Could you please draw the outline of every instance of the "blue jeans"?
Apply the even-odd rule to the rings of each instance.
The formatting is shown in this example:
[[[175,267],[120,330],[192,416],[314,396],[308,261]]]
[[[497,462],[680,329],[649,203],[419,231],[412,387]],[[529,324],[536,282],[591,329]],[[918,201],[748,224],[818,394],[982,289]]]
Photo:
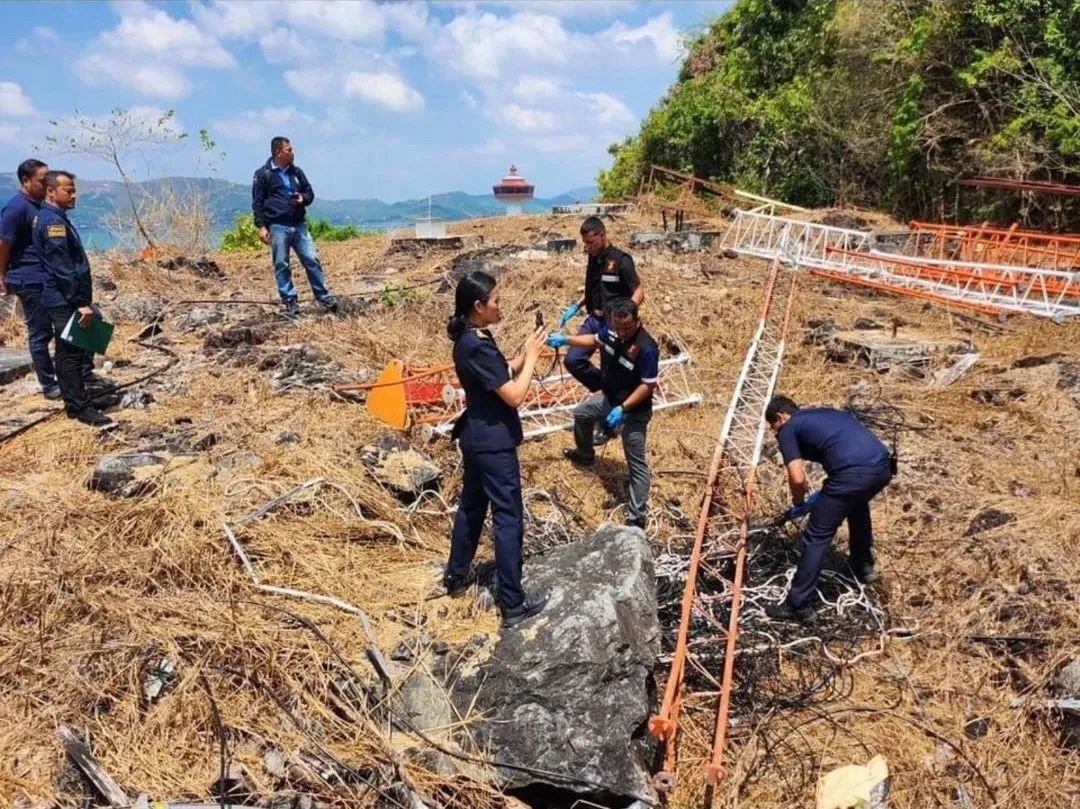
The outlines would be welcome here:
[[[564,362],[565,369],[579,382],[592,392],[598,392],[601,387],[601,372],[591,361],[591,356],[596,349],[574,347],[570,347],[567,351]],[[603,318],[589,313],[576,335],[594,335],[598,333],[603,322]]]
[[[36,376],[42,389],[49,390],[57,387],[56,370],[49,349],[49,344],[53,337],[54,330],[53,321],[48,309],[41,305],[41,296],[43,288],[41,284],[26,284],[12,280],[7,285],[10,291],[17,296],[21,304],[28,333],[28,346]],[[82,376],[87,377],[93,370],[93,354],[85,354],[81,364]]]
[[[290,248],[294,251],[306,272],[309,283],[316,299],[325,304],[332,302],[333,298],[326,286],[324,273],[318,258],[315,243],[306,226],[302,223],[296,226],[273,224],[269,226],[271,252],[279,295],[286,306],[295,305],[297,301],[297,293],[292,280],[289,253]]]
[[[847,519],[849,535],[849,562],[854,572],[859,573],[865,566],[873,564],[872,546],[873,540],[869,504],[871,499],[887,486],[892,476],[887,458],[880,465],[872,467],[854,467],[829,475],[816,502],[811,506],[810,519],[802,534],[803,550],[787,598],[789,605],[797,608],[810,604],[815,594],[817,581],[833,538],[841,523]]]

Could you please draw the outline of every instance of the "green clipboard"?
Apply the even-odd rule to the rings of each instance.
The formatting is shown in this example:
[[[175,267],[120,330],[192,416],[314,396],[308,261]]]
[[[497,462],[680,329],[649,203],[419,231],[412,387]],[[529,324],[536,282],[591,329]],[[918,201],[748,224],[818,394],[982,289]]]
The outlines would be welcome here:
[[[115,326],[102,318],[100,314],[96,313],[90,325],[85,328],[79,326],[78,321],[79,315],[77,311],[70,318],[61,334],[61,339],[83,350],[97,354],[105,354],[112,337]]]

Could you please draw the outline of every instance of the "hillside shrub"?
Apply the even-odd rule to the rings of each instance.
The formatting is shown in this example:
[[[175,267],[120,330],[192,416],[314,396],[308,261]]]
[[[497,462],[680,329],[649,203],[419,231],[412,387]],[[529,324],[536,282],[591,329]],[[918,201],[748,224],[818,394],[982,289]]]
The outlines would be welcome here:
[[[250,214],[237,214],[234,221],[234,227],[222,234],[220,250],[225,253],[256,251],[264,247],[258,236],[258,231]],[[377,237],[383,235],[378,231],[358,228],[354,225],[337,226],[325,220],[312,219],[307,222],[309,232],[316,241],[345,241],[362,238]]]

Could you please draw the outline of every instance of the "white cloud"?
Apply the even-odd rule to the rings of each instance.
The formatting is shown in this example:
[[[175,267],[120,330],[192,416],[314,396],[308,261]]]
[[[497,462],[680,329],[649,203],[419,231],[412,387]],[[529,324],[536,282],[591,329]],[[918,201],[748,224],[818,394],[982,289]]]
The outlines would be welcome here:
[[[625,103],[611,95],[603,93],[575,93],[576,97],[584,103],[589,120],[605,125],[620,127],[631,126],[637,122],[637,118]]]
[[[143,64],[127,62],[110,54],[95,53],[88,55],[81,60],[78,66],[80,77],[84,83],[91,85],[120,85],[133,90],[140,94],[165,99],[178,99],[184,97],[190,90],[190,83],[182,72],[171,66],[162,64]]]
[[[475,95],[466,90],[462,90],[460,94],[462,99],[470,109],[479,109],[479,102]]]
[[[639,51],[642,45],[650,46],[657,60],[663,64],[672,64],[682,57],[685,47],[682,37],[674,24],[673,16],[670,11],[666,11],[635,28],[628,27],[620,21],[615,22],[605,31],[598,35],[599,40],[612,42],[630,51]]]
[[[400,76],[390,73],[377,73],[353,71],[346,75],[344,85],[345,96],[359,98],[398,112],[412,111],[422,109],[425,103],[423,96],[404,81]]]
[[[259,44],[266,62],[273,64],[290,64],[301,63],[311,60],[315,54],[315,43],[309,38],[303,38],[295,30],[283,27],[277,27],[262,34],[259,38]]]
[[[181,65],[220,68],[234,67],[236,62],[217,40],[209,36],[189,20],[175,19],[163,10],[152,8],[140,2],[117,4],[122,16],[118,27],[100,36],[99,41],[111,49],[123,54],[163,57]]]
[[[321,69],[313,68],[311,69],[289,70],[283,74],[287,85],[297,94],[311,99],[322,100],[328,99],[338,80],[333,74]]]
[[[360,41],[380,41],[387,29],[386,10],[370,0],[277,0],[271,3],[258,0],[213,0],[207,3],[197,3],[192,6],[192,15],[203,29],[222,37],[249,38],[277,24],[334,39]],[[405,21],[406,28],[414,23],[408,15],[395,12],[394,18]]]
[[[295,92],[308,98],[326,101],[336,98],[351,98],[375,104],[396,112],[405,112],[423,109],[426,100],[401,77],[393,73],[381,71],[349,71],[341,75],[321,68],[307,69],[286,71],[284,75],[286,82]]]
[[[270,137],[281,133],[289,128],[309,128],[317,125],[317,119],[312,115],[300,111],[293,107],[268,106],[258,110],[247,110],[229,118],[213,121],[211,130],[214,135],[220,134],[233,139],[252,142],[269,141]]]
[[[0,81],[0,115],[17,117],[33,114],[34,109],[30,100],[24,93],[21,86],[15,82]]]
[[[515,97],[529,100],[554,98],[560,96],[564,91],[564,85],[548,77],[532,75],[526,75],[519,78],[514,85],[512,92]]]
[[[87,85],[118,84],[145,95],[170,99],[181,98],[190,91],[191,85],[183,69],[190,67],[222,69],[236,67],[236,61],[214,36],[202,30],[189,20],[172,18],[166,11],[152,7],[141,1],[114,5],[122,18],[116,27],[99,35],[76,65],[78,75]]]
[[[511,103],[501,107],[489,116],[500,122],[506,123],[513,129],[524,132],[535,132],[552,130],[560,127],[560,117],[556,112],[533,107],[525,107],[515,103]]]
[[[507,66],[530,65],[562,65],[586,47],[587,38],[567,31],[558,18],[526,12],[503,18],[489,13],[467,12],[456,17],[441,30],[432,53],[444,66],[469,77],[488,80],[499,79]]]
[[[47,26],[35,26],[31,32],[31,36],[19,38],[14,45],[16,52],[23,54],[39,54],[45,49],[59,42],[59,36],[55,30]]]
[[[435,4],[460,9],[469,10],[481,7],[485,8],[522,9],[539,13],[555,15],[561,18],[582,17],[607,17],[616,14],[624,14],[635,9],[639,4],[633,0],[444,0]]]

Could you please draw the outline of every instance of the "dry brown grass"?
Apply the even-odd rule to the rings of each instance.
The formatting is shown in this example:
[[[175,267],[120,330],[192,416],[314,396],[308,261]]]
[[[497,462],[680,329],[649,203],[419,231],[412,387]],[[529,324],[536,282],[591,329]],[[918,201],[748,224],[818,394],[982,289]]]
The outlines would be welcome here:
[[[161,379],[186,385],[155,388],[155,407],[122,413],[123,428],[100,439],[71,421],[51,420],[0,446],[0,750],[0,805],[74,803],[79,797],[71,779],[60,781],[62,757],[53,732],[63,722],[84,731],[100,763],[133,795],[206,800],[219,772],[215,707],[252,792],[264,796],[294,788],[335,806],[375,805],[370,789],[321,777],[312,757],[355,768],[381,785],[392,780],[401,734],[372,726],[378,697],[350,704],[334,690],[355,677],[375,696],[378,681],[364,657],[367,640],[357,618],[337,609],[257,592],[242,571],[220,528],[299,483],[321,477],[345,488],[312,488],[259,521],[236,529],[265,582],[336,597],[365,610],[383,651],[416,632],[389,614],[421,613],[430,636],[462,642],[478,631],[497,633],[497,619],[471,602],[424,601],[446,551],[449,520],[444,514],[410,515],[367,475],[356,450],[380,431],[360,406],[317,393],[275,395],[255,367],[220,364],[203,355],[199,338],[171,329],[166,332],[182,360]],[[733,776],[718,792],[722,806],[808,806],[810,792],[791,793],[792,769],[824,770],[881,752],[890,760],[894,807],[952,806],[960,782],[980,807],[1066,807],[1077,803],[1077,754],[1060,750],[1051,718],[1038,708],[1010,708],[1010,700],[1037,695],[1065,656],[1080,654],[1080,566],[1074,548],[1080,533],[1080,479],[1076,468],[1077,410],[1066,393],[1035,382],[1024,397],[999,405],[978,404],[970,392],[1002,384],[996,369],[1029,354],[1076,350],[1080,329],[1017,320],[1001,335],[974,334],[983,358],[959,384],[937,391],[916,380],[830,364],[796,338],[805,319],[829,314],[843,324],[882,309],[943,337],[961,337],[969,324],[910,302],[875,297],[803,280],[780,388],[800,401],[842,404],[849,387],[863,379],[923,430],[902,437],[902,476],[874,506],[883,582],[877,593],[897,624],[918,625],[915,636],[834,675],[850,685],[814,706],[792,709],[783,720],[798,728],[799,746],[767,751],[759,736],[737,734],[728,757],[733,774],[755,772],[752,783]],[[765,264],[659,253],[638,256],[649,294],[644,317],[653,334],[677,334],[689,347],[704,406],[656,416],[650,430],[656,548],[681,543],[674,503],[693,516],[724,410],[757,315]],[[376,303],[365,317],[309,317],[276,333],[266,347],[307,342],[321,347],[349,371],[380,368],[391,357],[422,365],[447,361],[443,329],[451,298],[432,285],[417,299],[392,308]],[[113,261],[94,265],[119,283],[119,297],[153,294],[181,313],[192,298],[274,300],[274,287],[266,255],[219,257],[230,277],[220,283]],[[624,497],[620,449],[608,447],[599,475],[567,467],[560,456],[570,437],[559,434],[521,448],[526,487],[553,491],[591,526],[606,518]],[[181,428],[177,418],[218,437],[211,450],[171,460],[151,494],[136,500],[112,500],[84,485],[99,456]],[[552,323],[582,282],[580,256],[508,262],[501,278],[504,318],[497,337],[508,355],[523,338],[539,305]],[[389,255],[381,239],[320,246],[334,292],[346,294],[430,281],[445,272],[451,255]],[[451,231],[484,233],[486,245],[575,235],[576,219],[534,218],[457,224]],[[489,789],[411,767],[417,788],[451,806],[489,806],[500,801]],[[713,701],[690,703],[680,773],[691,782],[703,757]],[[115,372],[123,380],[162,361],[129,341],[139,326],[121,324],[115,349],[135,365]],[[152,704],[142,695],[145,675],[167,654],[180,660],[177,681]],[[785,503],[780,467],[768,457],[761,470],[763,517]],[[982,534],[962,536],[971,518],[989,505],[1015,513],[1015,521]],[[284,781],[272,777],[260,761],[268,748],[308,756]],[[452,501],[458,482],[454,452],[440,443],[429,448],[447,473],[442,493]],[[923,762],[943,738],[963,754],[934,772]],[[972,635],[1031,634],[1042,640],[1018,646],[972,640]],[[970,714],[991,720],[986,738],[966,739],[962,725]],[[3,405],[16,414],[40,406],[36,398],[7,395]],[[268,314],[268,307],[228,307],[229,322]],[[617,244],[642,223],[622,219],[611,226]],[[283,609],[314,623],[352,670],[311,629]],[[295,447],[277,442],[285,430],[301,436]],[[406,542],[371,521],[391,522]],[[685,805],[700,791],[687,787]]]

